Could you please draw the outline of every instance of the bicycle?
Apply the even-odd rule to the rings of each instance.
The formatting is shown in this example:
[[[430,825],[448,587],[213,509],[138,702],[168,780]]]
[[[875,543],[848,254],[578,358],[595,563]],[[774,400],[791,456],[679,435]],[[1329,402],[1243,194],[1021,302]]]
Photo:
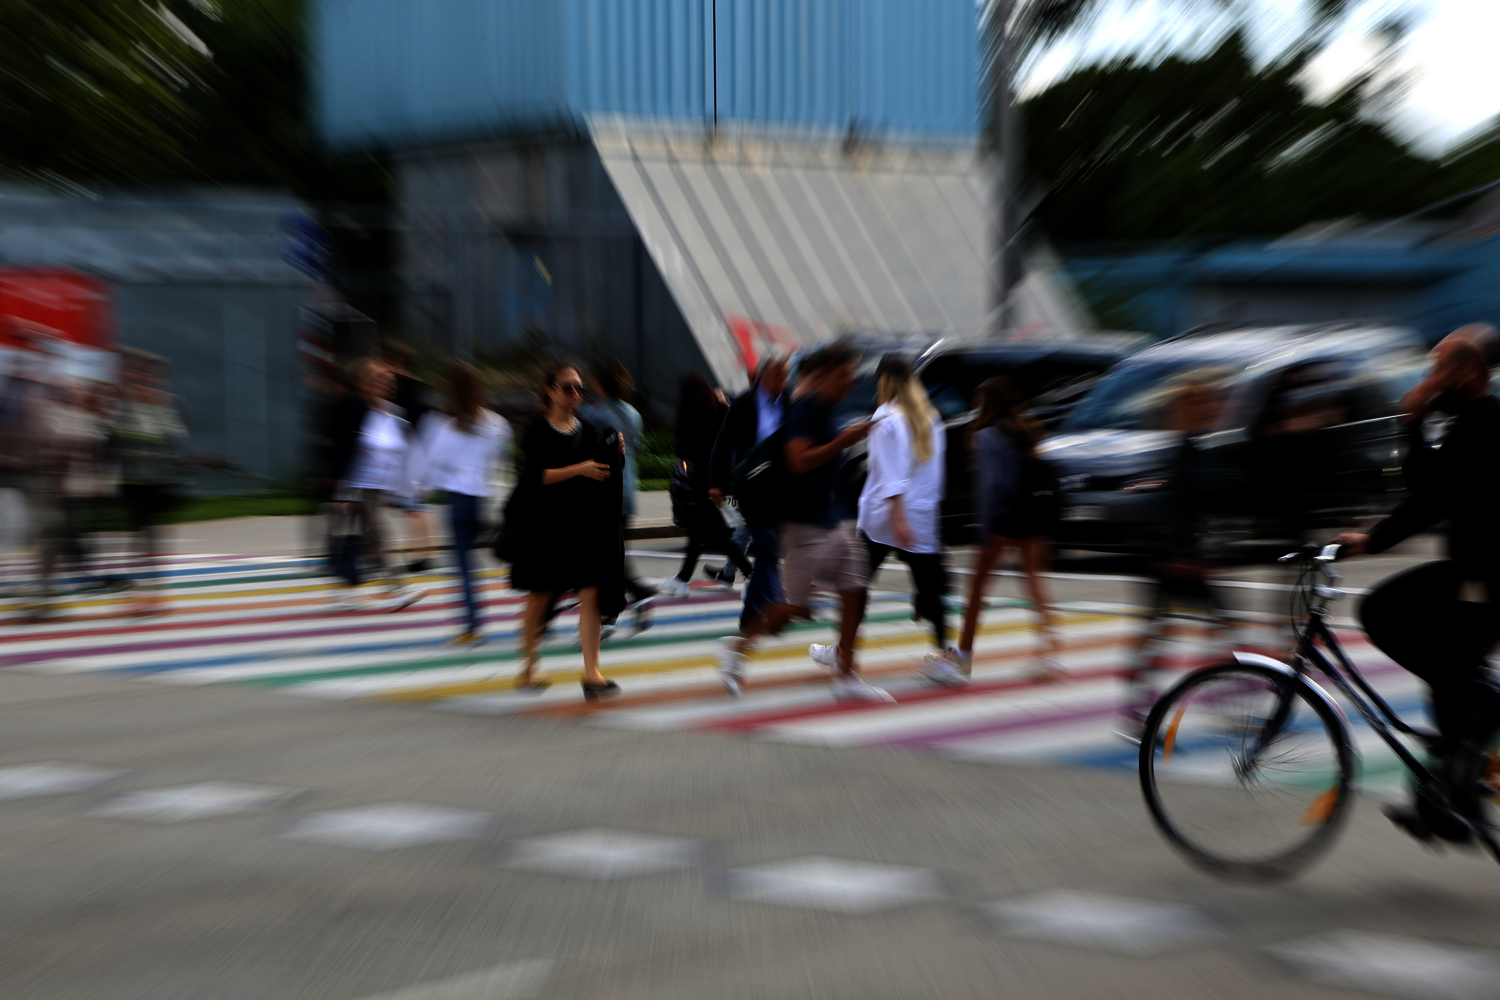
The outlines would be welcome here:
[[[1357,754],[1343,709],[1311,676],[1314,669],[1323,674],[1410,771],[1420,792],[1461,823],[1500,862],[1500,850],[1487,819],[1469,821],[1453,809],[1445,789],[1396,734],[1409,737],[1431,750],[1438,734],[1406,724],[1353,665],[1329,625],[1328,606],[1343,593],[1334,586],[1341,577],[1333,567],[1341,546],[1308,546],[1279,559],[1300,567],[1293,598],[1295,654],[1290,665],[1257,653],[1233,652],[1231,660],[1191,671],[1155,703],[1147,717],[1140,745],[1139,771],[1142,788],[1151,816],[1169,842],[1200,868],[1229,879],[1270,880],[1291,877],[1329,847],[1352,805]]]

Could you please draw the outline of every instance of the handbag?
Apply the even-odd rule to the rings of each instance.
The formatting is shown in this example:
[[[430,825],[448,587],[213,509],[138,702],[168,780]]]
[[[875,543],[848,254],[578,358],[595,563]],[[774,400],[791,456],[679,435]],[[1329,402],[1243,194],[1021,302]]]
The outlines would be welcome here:
[[[500,522],[495,532],[492,553],[498,561],[513,564],[520,557],[523,547],[524,528],[531,510],[531,491],[525,481],[520,481],[513,489],[502,510]]]

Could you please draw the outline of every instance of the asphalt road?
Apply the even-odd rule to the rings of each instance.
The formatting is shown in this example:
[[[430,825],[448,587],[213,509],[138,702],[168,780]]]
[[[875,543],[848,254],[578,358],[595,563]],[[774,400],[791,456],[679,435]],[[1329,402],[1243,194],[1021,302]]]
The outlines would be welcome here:
[[[298,698],[245,686],[184,686],[87,673],[44,675],[0,669],[0,995],[9,998],[273,998],[492,1000],[499,998],[912,997],[1334,997],[1356,990],[1406,996],[1500,996],[1500,870],[1474,853],[1431,854],[1400,835],[1363,799],[1330,855],[1298,879],[1269,887],[1225,884],[1194,871],[1156,835],[1128,771],[969,762],[878,747],[852,752],[720,732],[646,732],[543,717],[474,715],[385,703]],[[1092,558],[1063,560],[1059,597],[1074,602],[1127,601],[1134,585],[1115,563]],[[187,525],[178,545],[241,552],[247,540],[295,547],[298,525]],[[1281,603],[1277,569],[1252,565],[1233,572],[1248,605]],[[1346,564],[1355,588],[1422,558],[1429,539],[1406,553]]]

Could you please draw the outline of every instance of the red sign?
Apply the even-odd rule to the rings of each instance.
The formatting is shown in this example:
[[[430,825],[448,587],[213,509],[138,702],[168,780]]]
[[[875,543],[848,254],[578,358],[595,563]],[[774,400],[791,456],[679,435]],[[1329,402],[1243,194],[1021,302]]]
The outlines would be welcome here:
[[[77,345],[113,351],[115,343],[111,289],[108,284],[73,271],[53,268],[0,268],[0,346],[29,348],[38,337],[59,339]]]
[[[754,372],[761,354],[768,348],[778,347],[791,351],[797,350],[801,345],[791,331],[784,327],[753,320],[735,314],[725,313],[725,319],[739,349],[742,364],[748,372]]]

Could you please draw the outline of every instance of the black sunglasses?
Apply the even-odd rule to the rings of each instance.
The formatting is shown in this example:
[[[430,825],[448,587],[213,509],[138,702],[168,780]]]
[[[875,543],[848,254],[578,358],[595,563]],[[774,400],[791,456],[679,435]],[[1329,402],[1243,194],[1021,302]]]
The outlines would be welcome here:
[[[573,395],[582,395],[584,391],[584,385],[580,382],[570,382],[568,383],[559,383],[554,386],[558,391]]]

